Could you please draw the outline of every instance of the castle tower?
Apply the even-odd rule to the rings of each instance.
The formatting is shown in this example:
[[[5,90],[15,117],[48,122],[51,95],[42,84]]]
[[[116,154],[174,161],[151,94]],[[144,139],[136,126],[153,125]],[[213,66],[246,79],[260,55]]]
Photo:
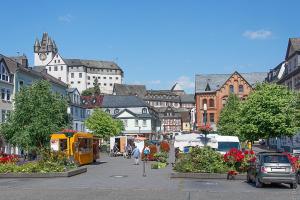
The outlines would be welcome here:
[[[34,45],[34,65],[37,66],[44,66],[48,64],[51,61],[58,51],[56,45],[48,35],[48,33],[43,33],[42,39],[40,42],[37,38]]]

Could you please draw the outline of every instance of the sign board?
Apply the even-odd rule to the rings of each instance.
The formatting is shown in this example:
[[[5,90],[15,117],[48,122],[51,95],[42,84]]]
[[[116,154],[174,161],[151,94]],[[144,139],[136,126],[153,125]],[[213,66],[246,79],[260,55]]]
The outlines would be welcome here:
[[[59,151],[59,140],[57,139],[52,140],[50,142],[50,146],[51,150],[55,151]]]

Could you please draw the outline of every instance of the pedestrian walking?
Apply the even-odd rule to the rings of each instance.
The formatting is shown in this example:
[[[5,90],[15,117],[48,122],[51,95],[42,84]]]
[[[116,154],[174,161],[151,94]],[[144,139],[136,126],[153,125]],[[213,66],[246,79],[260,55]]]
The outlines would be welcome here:
[[[135,164],[135,165],[139,165],[140,152],[138,148],[136,147],[138,146],[135,146],[132,152],[133,158],[134,156]]]

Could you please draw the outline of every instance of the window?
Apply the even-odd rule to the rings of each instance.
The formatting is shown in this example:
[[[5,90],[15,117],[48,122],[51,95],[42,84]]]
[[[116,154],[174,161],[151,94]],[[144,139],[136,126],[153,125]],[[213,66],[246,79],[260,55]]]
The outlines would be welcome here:
[[[78,81],[78,85],[79,84],[82,82]]]
[[[209,102],[209,107],[214,107],[214,99],[210,99]]]
[[[106,79],[105,75],[103,78],[104,79]]]
[[[143,120],[143,125],[144,127],[147,126],[147,121],[145,120]]]
[[[108,109],[105,110],[106,113],[110,113],[110,110]]]
[[[120,79],[118,78],[120,77],[116,77],[116,80]]]
[[[112,79],[112,77],[109,77],[109,79]]]
[[[114,114],[118,114],[119,113],[119,109],[115,109],[114,112]]]
[[[135,121],[135,126],[138,127],[138,123],[139,125],[137,118]]]
[[[73,80],[72,82],[71,80],[71,84],[74,84]]]
[[[22,87],[24,83],[23,81],[19,81],[19,87]]]
[[[8,88],[6,92],[7,92],[6,99],[7,97],[7,101],[10,101],[10,90]]]
[[[90,80],[90,76],[88,76],[88,80]]]
[[[101,77],[98,77],[99,80]]]
[[[142,114],[146,114],[147,112],[147,108],[143,108],[142,110]]]
[[[54,63],[56,63],[56,60],[54,60]]]
[[[239,93],[243,93],[244,92],[244,88],[243,85],[239,85]]]
[[[106,86],[106,83],[104,83],[104,86]]]
[[[232,85],[229,86],[229,91],[230,93],[234,93],[234,86]]]
[[[210,113],[209,116],[210,122],[213,123],[214,123],[215,119],[214,121],[214,113]]]
[[[90,82],[86,83],[89,85],[90,85]]]
[[[63,66],[61,66],[61,72],[63,70]]]
[[[71,78],[74,78],[74,73],[71,73]]]
[[[48,70],[51,71],[51,67],[50,66]]]
[[[58,60],[58,63],[60,63],[60,60]]]
[[[5,89],[1,89],[1,99],[4,100],[5,100]]]
[[[54,66],[54,71],[58,71],[58,67],[56,66]]]
[[[110,83],[110,87],[111,86],[114,84]]]
[[[82,78],[82,73],[79,73],[79,78]]]

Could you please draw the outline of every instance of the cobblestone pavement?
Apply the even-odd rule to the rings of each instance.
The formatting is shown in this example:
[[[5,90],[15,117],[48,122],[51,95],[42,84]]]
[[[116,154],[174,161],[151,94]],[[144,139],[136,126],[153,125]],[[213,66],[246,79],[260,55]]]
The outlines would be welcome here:
[[[241,199],[245,200],[250,199],[259,199],[274,200],[278,199],[293,200],[300,199],[300,189],[292,190],[283,185],[273,185],[257,190],[254,186],[241,181],[211,180],[187,179],[170,179],[169,174],[172,170],[170,165],[167,169],[150,170],[150,162],[147,163],[146,173],[147,177],[142,177],[142,162],[139,166],[133,165],[133,160],[120,157],[112,158],[102,155],[101,162],[94,165],[88,165],[88,172],[80,175],[68,178],[54,178],[50,179],[46,178],[36,179],[0,179],[0,200],[20,199],[24,200],[73,199],[71,200],[87,199],[92,200],[96,199],[107,200],[121,199],[123,200],[128,199],[132,200],[136,199],[155,200],[160,199],[164,200],[171,199],[177,200],[210,199],[230,200]]]

